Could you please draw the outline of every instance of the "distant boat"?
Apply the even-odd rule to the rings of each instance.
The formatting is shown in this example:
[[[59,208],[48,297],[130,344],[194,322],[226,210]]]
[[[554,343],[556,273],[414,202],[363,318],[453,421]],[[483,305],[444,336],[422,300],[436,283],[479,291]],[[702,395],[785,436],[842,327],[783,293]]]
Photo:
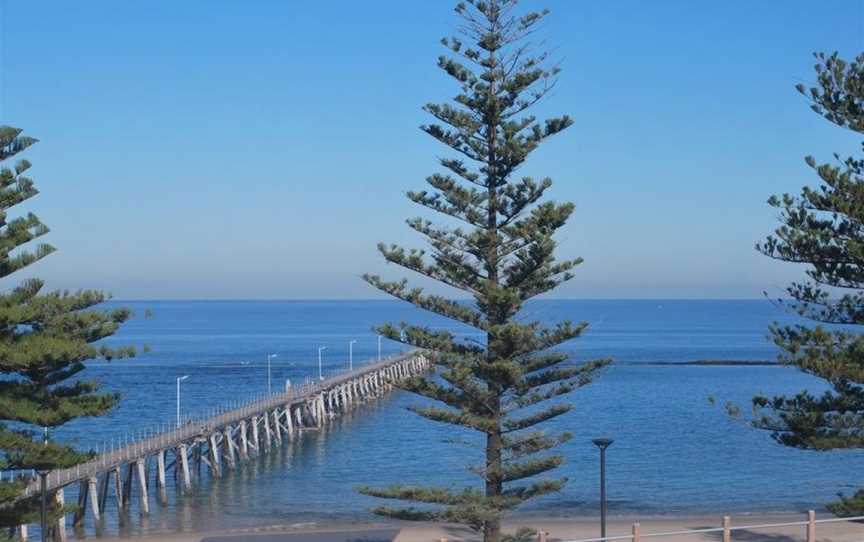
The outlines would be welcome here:
[[[243,365],[249,365],[250,362],[246,361],[241,361],[240,364]]]

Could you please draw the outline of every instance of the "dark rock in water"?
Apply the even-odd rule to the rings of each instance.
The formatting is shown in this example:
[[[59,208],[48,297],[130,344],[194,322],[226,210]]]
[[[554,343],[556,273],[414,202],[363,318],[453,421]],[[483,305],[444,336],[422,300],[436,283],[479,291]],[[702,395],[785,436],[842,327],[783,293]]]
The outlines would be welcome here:
[[[708,359],[704,360],[697,360],[682,362],[656,362],[644,363],[644,365],[677,366],[767,366],[780,365],[776,362],[767,360],[715,360]]]
[[[757,366],[778,365],[777,362],[766,360],[694,360],[696,361],[685,362],[684,365],[706,365],[710,366],[717,365],[740,366],[753,365]]]

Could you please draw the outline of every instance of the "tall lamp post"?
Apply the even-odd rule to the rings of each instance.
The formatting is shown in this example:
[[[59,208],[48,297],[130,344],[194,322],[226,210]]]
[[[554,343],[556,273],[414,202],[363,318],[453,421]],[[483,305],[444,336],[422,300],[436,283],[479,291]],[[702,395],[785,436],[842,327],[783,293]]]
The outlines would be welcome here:
[[[596,438],[591,441],[600,449],[600,488],[601,510],[601,538],[606,538],[607,505],[606,495],[605,464],[605,454],[606,450],[613,442],[613,440],[608,438]]]
[[[351,340],[349,343],[349,370],[353,370],[353,345],[358,341],[356,340]]]
[[[271,362],[272,358],[278,357],[277,354],[268,354],[267,356],[268,368],[268,394],[272,394],[271,375]]]
[[[319,380],[323,380],[322,357],[322,352],[328,347],[324,346],[322,346],[318,348],[318,354],[319,376]]]
[[[180,405],[180,385],[181,381],[186,380],[190,375],[185,375],[183,376],[177,377],[176,382],[176,424],[179,429],[181,424]]]

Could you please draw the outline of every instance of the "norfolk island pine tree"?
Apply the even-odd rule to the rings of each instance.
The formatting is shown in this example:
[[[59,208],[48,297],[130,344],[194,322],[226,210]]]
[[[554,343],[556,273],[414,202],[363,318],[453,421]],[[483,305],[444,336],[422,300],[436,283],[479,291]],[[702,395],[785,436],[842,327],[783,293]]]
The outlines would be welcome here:
[[[89,310],[108,299],[107,294],[95,290],[43,292],[43,281],[29,278],[0,293],[0,445],[0,470],[37,471],[69,467],[90,459],[95,452],[82,452],[69,445],[44,439],[42,431],[57,427],[77,418],[103,415],[117,404],[119,397],[112,393],[100,393],[97,383],[80,378],[87,360],[95,358],[112,359],[132,356],[136,351],[132,347],[112,348],[94,343],[112,335],[130,316],[129,309]],[[25,246],[48,233],[48,228],[32,213],[10,219],[6,215],[9,209],[38,194],[33,182],[26,174],[31,165],[25,160],[9,161],[37,142],[16,128],[0,125],[0,278],[6,278],[54,252],[52,245],[40,244],[30,250]],[[27,482],[22,478],[0,480],[0,537],[8,535],[17,525],[39,522],[40,497],[22,498],[21,494]],[[51,498],[50,518],[55,520],[61,511]]]
[[[486,338],[481,344],[459,339],[449,332],[405,323],[383,325],[377,329],[382,335],[427,351],[436,367],[433,375],[410,379],[405,388],[432,401],[430,405],[409,408],[422,417],[477,433],[484,442],[481,463],[469,469],[480,478],[480,486],[461,489],[399,485],[385,488],[363,487],[359,491],[370,496],[420,504],[374,508],[376,514],[403,519],[454,522],[482,531],[486,542],[501,540],[501,516],[528,500],[561,490],[567,479],[538,477],[562,464],[563,457],[548,451],[572,438],[570,433],[551,435],[531,428],[569,412],[573,406],[565,402],[546,403],[589,383],[610,360],[568,363],[569,356],[553,348],[580,335],[588,324],[566,321],[550,327],[538,321],[522,322],[516,316],[527,301],[571,279],[580,259],[556,260],[554,233],[564,226],[573,211],[573,204],[541,201],[552,180],[515,176],[521,165],[542,142],[573,124],[568,115],[540,121],[526,112],[552,90],[559,67],[549,65],[547,53],[535,50],[529,40],[547,11],[516,14],[516,0],[473,0],[456,5],[461,21],[459,36],[442,40],[450,55],[438,59],[438,66],[459,84],[460,92],[451,103],[425,105],[424,109],[437,122],[420,128],[455,152],[439,161],[446,173],[434,173],[425,180],[432,189],[407,192],[408,199],[446,217],[453,225],[440,225],[418,217],[407,221],[408,226],[425,238],[429,251],[382,244],[378,248],[386,260],[470,296],[471,302],[461,302],[408,285],[407,280],[388,281],[377,275],[365,274],[364,280],[387,294],[478,330]]]
[[[773,259],[807,265],[807,280],[788,285],[785,297],[777,300],[778,305],[820,324],[814,326],[773,324],[770,329],[771,338],[781,351],[779,361],[825,381],[831,388],[818,396],[805,390],[792,396],[754,397],[752,403],[755,415],[751,425],[770,432],[776,441],[786,446],[817,451],[864,448],[864,339],[859,328],[864,322],[864,158],[842,157],[835,154],[835,163],[819,165],[811,155],[804,159],[820,179],[817,188],[805,186],[799,195],[771,196],[768,204],[779,210],[780,226],[756,249]],[[833,54],[816,53],[817,84],[810,88],[798,84],[797,90],[809,98],[812,110],[834,124],[858,134],[864,133],[864,55],[860,55],[850,63]],[[846,516],[864,515],[864,490],[859,490],[852,497],[840,495],[840,501],[827,505],[834,514]],[[738,415],[738,408],[730,406],[732,413]],[[863,482],[859,472],[855,484]]]

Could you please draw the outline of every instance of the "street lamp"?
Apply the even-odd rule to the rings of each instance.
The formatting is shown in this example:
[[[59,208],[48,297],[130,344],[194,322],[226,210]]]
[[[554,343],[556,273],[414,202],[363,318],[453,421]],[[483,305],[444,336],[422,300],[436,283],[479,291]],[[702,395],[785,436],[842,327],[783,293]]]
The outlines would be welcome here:
[[[605,472],[605,454],[606,450],[613,442],[613,440],[608,438],[596,438],[591,441],[600,449],[600,488],[601,510],[601,538],[606,538],[606,528],[607,506],[606,495]]]
[[[272,394],[271,377],[271,359],[279,356],[276,355],[278,354],[268,354],[267,356],[268,368],[268,394]]]
[[[377,338],[378,342],[378,361],[381,361],[381,346],[382,336],[380,335],[379,334]]]
[[[318,354],[319,376],[319,380],[323,380],[322,359],[322,351],[326,349],[327,348],[326,346],[322,346],[318,348]]]
[[[349,343],[349,370],[353,370],[353,344],[357,342],[357,340],[351,340]]]
[[[176,382],[176,424],[179,429],[181,424],[180,413],[180,382],[189,378],[188,374],[183,376],[177,377]]]

